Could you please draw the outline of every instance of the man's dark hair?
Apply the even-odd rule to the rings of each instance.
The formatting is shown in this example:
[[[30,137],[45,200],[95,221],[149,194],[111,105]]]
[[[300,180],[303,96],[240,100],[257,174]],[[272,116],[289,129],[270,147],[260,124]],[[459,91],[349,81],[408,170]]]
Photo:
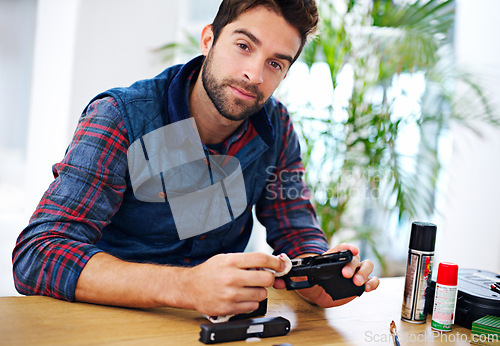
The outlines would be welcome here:
[[[296,55],[293,60],[295,61],[300,54],[309,36],[315,32],[318,22],[318,12],[315,0],[223,0],[220,6],[217,14],[212,24],[212,28],[214,35],[214,45],[223,28],[228,24],[234,21],[240,15],[248,10],[258,6],[263,6],[275,12],[283,17],[287,22],[298,30],[301,38],[301,45]]]

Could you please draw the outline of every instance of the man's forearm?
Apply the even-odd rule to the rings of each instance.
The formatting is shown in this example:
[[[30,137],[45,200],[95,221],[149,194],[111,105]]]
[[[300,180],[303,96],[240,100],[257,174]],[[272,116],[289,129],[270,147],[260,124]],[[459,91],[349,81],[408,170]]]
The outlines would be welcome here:
[[[75,292],[76,301],[100,304],[144,308],[167,306],[186,308],[194,308],[183,293],[182,286],[189,268],[163,266],[154,264],[132,263],[123,261],[105,253],[98,253],[91,258],[84,268],[78,280]]]
[[[284,270],[284,263],[277,257],[262,253],[240,253],[215,255],[200,265],[190,268],[126,262],[104,253],[98,253],[89,260],[82,271],[77,283],[75,295],[76,300],[91,303],[145,308],[165,306],[192,309],[211,316],[247,313],[258,308],[259,302],[266,298],[268,292],[265,288],[273,285],[275,281],[274,274],[269,271],[247,269],[268,268],[278,272]]]

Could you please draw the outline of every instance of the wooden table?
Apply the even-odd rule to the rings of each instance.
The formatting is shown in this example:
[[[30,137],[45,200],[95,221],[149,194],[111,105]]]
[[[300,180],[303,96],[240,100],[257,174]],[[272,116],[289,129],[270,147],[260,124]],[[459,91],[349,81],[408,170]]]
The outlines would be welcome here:
[[[51,297],[0,297],[0,345],[143,345],[203,345],[199,340],[200,324],[209,322],[195,311],[168,308],[148,309],[130,309],[60,301]],[[427,345],[453,343],[459,345],[469,345],[470,330],[454,325],[452,332],[440,334],[433,332],[430,327],[430,315],[426,324],[412,324],[401,321],[400,317],[404,282],[402,278],[384,278],[376,291],[364,294],[347,305],[329,309],[323,309],[310,305],[299,298],[294,292],[269,289],[269,304],[267,316],[282,316],[290,320],[293,329],[287,336],[263,339],[258,342],[242,342],[226,343],[222,345],[345,345],[362,345],[371,344],[394,345],[389,330],[390,321],[394,320],[401,339],[401,345]]]

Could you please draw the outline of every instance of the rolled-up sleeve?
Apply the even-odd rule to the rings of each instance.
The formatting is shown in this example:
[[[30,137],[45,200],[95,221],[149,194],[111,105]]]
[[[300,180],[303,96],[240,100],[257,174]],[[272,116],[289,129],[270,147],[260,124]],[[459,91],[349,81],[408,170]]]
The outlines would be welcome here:
[[[66,152],[64,159],[52,167],[55,179],[44,194],[28,225],[20,234],[13,252],[13,270],[16,289],[22,294],[31,295],[46,295],[65,300],[73,301],[77,281],[82,270],[89,259],[95,254],[101,251],[94,244],[100,239],[102,230],[106,226],[121,204],[126,185],[128,137],[124,122],[114,100],[110,98],[104,98],[93,102],[88,106],[80,119],[72,141]]]

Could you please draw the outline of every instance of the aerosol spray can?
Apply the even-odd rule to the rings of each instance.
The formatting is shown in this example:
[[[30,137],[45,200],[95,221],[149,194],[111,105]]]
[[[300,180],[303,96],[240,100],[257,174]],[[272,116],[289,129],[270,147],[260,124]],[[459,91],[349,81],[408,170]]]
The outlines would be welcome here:
[[[453,263],[444,262],[439,264],[435,292],[432,317],[431,328],[440,331],[451,331],[454,321],[457,297],[458,289],[458,265]]]
[[[426,290],[431,281],[436,234],[437,226],[431,223],[421,222],[412,222],[409,248],[406,271],[406,275],[401,317],[403,321],[415,323],[426,323],[425,300]]]

